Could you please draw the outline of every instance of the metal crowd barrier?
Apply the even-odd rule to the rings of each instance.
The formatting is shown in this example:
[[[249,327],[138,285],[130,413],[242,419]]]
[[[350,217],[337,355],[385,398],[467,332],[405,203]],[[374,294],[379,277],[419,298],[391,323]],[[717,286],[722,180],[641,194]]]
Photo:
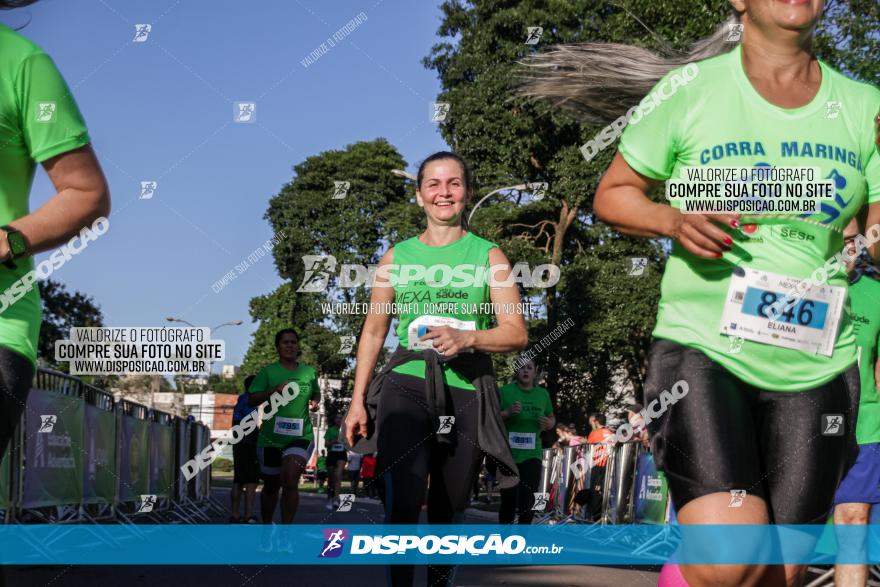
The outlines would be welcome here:
[[[196,523],[209,520],[208,510],[224,513],[222,507],[210,497],[210,465],[188,482],[180,468],[210,442],[210,431],[206,426],[125,400],[116,402],[111,394],[67,374],[40,368],[37,372],[20,422],[0,463],[0,516],[4,523],[72,523],[113,521],[133,524],[139,521]]]
[[[560,449],[544,449],[542,461],[542,472],[539,490],[549,494],[548,509],[535,522],[540,523],[565,524],[569,523],[622,524],[636,523],[651,524],[663,524],[668,522],[671,509],[665,478],[655,467],[651,453],[638,442],[626,442],[613,445],[585,444]],[[590,483],[594,473],[594,462],[601,462],[602,452],[608,452],[601,495],[590,496]],[[601,502],[598,514],[594,519],[588,514],[588,497]]]

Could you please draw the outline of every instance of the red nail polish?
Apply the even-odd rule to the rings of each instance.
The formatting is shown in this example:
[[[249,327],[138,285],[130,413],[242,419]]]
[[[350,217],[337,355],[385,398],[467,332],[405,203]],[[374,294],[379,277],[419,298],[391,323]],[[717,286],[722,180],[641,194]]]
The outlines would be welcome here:
[[[725,237],[723,242],[728,245],[732,245],[733,243],[733,242],[732,238],[728,237]]]
[[[730,223],[733,228],[737,228],[737,230],[740,226],[739,221],[734,219]]]
[[[722,258],[723,256],[723,254],[721,253],[716,253],[716,258]]]

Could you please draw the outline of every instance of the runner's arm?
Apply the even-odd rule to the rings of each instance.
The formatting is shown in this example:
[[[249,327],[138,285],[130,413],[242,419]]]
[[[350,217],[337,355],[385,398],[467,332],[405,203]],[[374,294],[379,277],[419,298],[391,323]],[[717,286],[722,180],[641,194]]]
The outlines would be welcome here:
[[[867,205],[866,235],[868,233],[867,228],[876,225],[880,224],[880,202],[876,202]],[[874,242],[868,246],[868,252],[875,263],[880,263],[880,242]]]
[[[66,242],[100,217],[110,216],[110,198],[108,185],[93,150],[89,144],[50,158],[43,162],[43,166],[57,193],[36,211],[13,221],[8,224],[21,232],[28,246],[28,255],[52,249]],[[0,259],[5,259],[9,254],[9,247],[6,238],[0,238]]]
[[[494,272],[494,280],[505,285],[490,286],[490,300],[494,307],[497,326],[486,330],[465,331],[470,340],[466,346],[479,351],[500,353],[517,351],[525,348],[528,342],[528,334],[522,313],[518,307],[521,303],[518,285],[512,280],[512,271],[509,260],[499,248],[494,248],[489,251],[489,261],[490,267],[503,266],[503,269]],[[504,311],[509,308],[514,311]]]
[[[552,402],[548,393],[546,394],[544,416],[538,420],[542,430],[542,431],[546,431],[555,427],[556,421],[553,411]]]
[[[356,366],[354,387],[349,411],[345,419],[345,428],[344,437],[352,445],[355,436],[362,436],[366,434],[366,416],[364,404],[365,396],[390,326],[391,315],[385,312],[386,305],[394,302],[395,292],[385,272],[378,269],[393,262],[393,246],[380,259],[377,269],[370,299],[370,307],[359,338],[356,356]],[[344,434],[340,429],[340,437]]]
[[[880,390],[880,358],[879,356],[875,363],[874,375],[875,377],[875,389]],[[880,340],[877,341],[880,342]]]
[[[489,251],[490,279],[490,299],[495,309],[494,313],[498,324],[495,328],[483,330],[461,330],[450,327],[434,327],[428,329],[428,333],[418,339],[423,341],[432,340],[435,347],[441,349],[443,354],[453,356],[466,349],[472,349],[487,352],[501,353],[521,350],[527,343],[527,332],[522,314],[521,301],[518,287],[512,278],[512,272],[509,261],[500,249],[494,248]]]
[[[249,399],[249,406],[256,406],[268,401],[271,396],[276,393],[281,393],[287,384],[286,382],[278,384],[274,389],[264,391],[266,392],[253,393]]]
[[[672,237],[691,253],[704,258],[719,258],[724,250],[729,250],[733,241],[715,222],[738,228],[739,215],[723,214],[683,214],[671,206],[654,202],[646,194],[663,183],[640,174],[630,167],[619,151],[597,187],[593,208],[599,218],[624,234],[643,237]]]

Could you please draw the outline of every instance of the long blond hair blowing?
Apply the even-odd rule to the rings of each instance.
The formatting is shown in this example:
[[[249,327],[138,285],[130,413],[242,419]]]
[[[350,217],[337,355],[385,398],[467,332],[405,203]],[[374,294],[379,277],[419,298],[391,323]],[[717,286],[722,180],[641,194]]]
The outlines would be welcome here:
[[[522,62],[520,86],[517,93],[522,96],[547,100],[554,106],[575,114],[582,122],[596,126],[605,126],[626,113],[628,109],[639,103],[668,72],[691,62],[707,59],[731,51],[739,41],[732,41],[731,31],[742,22],[738,13],[734,13],[709,36],[694,43],[688,52],[663,56],[646,49],[630,45],[609,43],[589,43],[558,45],[545,52],[533,55]]]

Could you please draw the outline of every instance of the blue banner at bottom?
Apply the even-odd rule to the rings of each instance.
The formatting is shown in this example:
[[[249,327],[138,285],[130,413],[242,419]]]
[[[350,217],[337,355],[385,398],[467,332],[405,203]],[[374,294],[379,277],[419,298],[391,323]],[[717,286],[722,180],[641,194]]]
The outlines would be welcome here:
[[[147,565],[275,564],[284,565],[346,564],[361,565],[413,564],[548,565],[659,565],[673,559],[680,564],[880,564],[880,525],[861,526],[683,525],[628,525],[616,526],[560,525],[512,526],[490,525],[351,525],[330,526],[306,525],[135,525],[0,525],[0,564]]]

